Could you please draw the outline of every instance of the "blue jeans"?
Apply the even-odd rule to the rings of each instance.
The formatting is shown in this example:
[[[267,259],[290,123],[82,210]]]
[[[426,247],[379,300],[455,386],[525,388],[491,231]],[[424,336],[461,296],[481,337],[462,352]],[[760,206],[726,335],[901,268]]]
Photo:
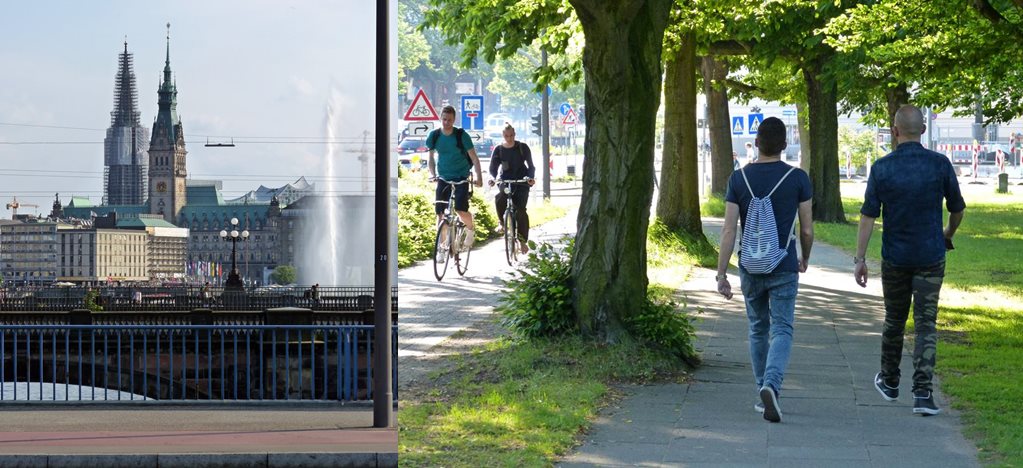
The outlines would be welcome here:
[[[740,269],[741,289],[744,295],[749,325],[749,335],[751,362],[757,387],[770,386],[779,395],[791,352],[793,329],[795,300],[798,292],[798,272],[780,272],[758,275],[746,273]]]

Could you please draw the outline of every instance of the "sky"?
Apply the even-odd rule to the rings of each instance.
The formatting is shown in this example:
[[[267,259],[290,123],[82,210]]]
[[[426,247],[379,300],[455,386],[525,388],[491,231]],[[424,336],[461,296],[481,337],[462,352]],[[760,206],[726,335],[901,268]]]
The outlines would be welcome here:
[[[356,158],[363,149],[374,152],[375,2],[360,0],[189,0],[170,2],[43,0],[5,3],[0,20],[0,211],[0,216],[8,220],[12,214],[4,207],[14,199],[41,207],[19,209],[19,213],[48,213],[56,192],[65,205],[71,196],[87,196],[98,205],[103,191],[103,141],[114,103],[114,82],[125,39],[133,58],[142,124],[152,130],[167,45],[167,26],[170,22],[170,64],[177,84],[177,108],[185,134],[189,178],[223,180],[225,198],[234,198],[263,185],[275,188],[304,176],[320,188],[326,186],[327,122],[332,120],[338,145],[333,148],[340,192],[362,190],[362,167]],[[234,139],[235,147],[205,147],[205,143],[226,143]],[[396,70],[396,47],[392,46],[392,70]],[[396,90],[396,71],[387,84]],[[328,120],[328,102],[336,114]],[[392,18],[392,42],[397,43]]]

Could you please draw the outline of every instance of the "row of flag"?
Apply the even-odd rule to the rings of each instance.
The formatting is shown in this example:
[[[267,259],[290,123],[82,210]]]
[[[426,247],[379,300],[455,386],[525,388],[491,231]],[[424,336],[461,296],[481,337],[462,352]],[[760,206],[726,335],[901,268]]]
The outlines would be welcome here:
[[[223,264],[212,261],[190,261],[186,266],[186,275],[189,276],[214,277],[222,277],[225,268]]]

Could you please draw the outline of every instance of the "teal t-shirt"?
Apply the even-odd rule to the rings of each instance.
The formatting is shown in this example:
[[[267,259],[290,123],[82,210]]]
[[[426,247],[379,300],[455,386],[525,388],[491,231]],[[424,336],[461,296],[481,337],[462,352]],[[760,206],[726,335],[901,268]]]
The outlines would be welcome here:
[[[433,130],[438,134],[434,147],[429,147],[429,143],[432,138],[427,138],[427,142],[428,148],[437,152],[437,172],[440,177],[446,180],[455,181],[467,179],[472,167],[468,157],[459,150],[455,137],[454,130],[451,135],[445,135],[442,129]],[[474,148],[472,142],[471,138],[468,133],[463,131],[462,136],[463,147],[467,151]]]

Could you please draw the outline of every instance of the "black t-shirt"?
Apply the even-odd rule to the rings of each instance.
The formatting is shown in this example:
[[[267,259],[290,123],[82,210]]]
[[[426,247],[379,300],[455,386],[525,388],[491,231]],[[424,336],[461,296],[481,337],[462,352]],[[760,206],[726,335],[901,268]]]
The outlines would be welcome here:
[[[492,177],[497,178],[498,174],[498,168],[500,168],[501,178],[507,180],[520,179],[528,177],[534,179],[535,169],[531,157],[531,152],[528,146],[522,142],[516,141],[514,146],[510,148],[506,148],[503,144],[495,146],[490,163],[489,171]]]

